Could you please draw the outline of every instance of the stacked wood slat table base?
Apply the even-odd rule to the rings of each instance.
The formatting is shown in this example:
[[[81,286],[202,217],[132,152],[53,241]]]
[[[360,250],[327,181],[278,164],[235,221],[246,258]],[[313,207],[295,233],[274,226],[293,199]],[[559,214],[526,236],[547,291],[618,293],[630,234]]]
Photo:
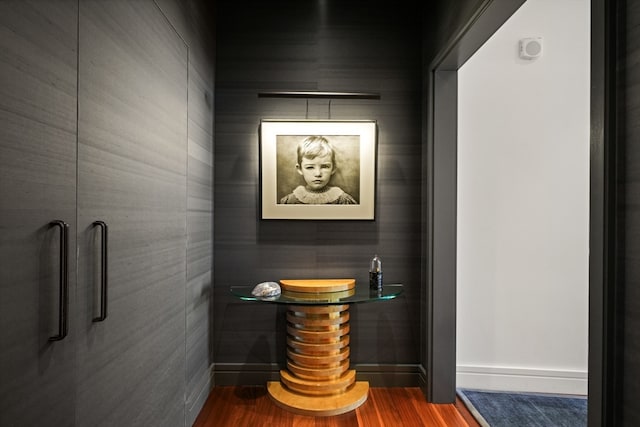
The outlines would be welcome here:
[[[287,354],[288,358],[287,370],[282,370],[280,382],[271,382],[267,384],[268,393],[277,405],[298,414],[306,415],[329,416],[341,414],[355,409],[364,403],[368,397],[369,384],[365,381],[356,381],[356,371],[349,369],[349,305],[290,305],[287,314]],[[326,283],[321,281],[304,281],[304,283],[323,283],[322,291],[326,292]],[[302,292],[296,281],[288,281],[293,283],[292,287],[297,292]],[[345,292],[344,283],[338,283],[336,291]],[[281,281],[285,292],[287,281]],[[355,287],[355,280],[349,286]],[[310,294],[315,291],[312,285]]]

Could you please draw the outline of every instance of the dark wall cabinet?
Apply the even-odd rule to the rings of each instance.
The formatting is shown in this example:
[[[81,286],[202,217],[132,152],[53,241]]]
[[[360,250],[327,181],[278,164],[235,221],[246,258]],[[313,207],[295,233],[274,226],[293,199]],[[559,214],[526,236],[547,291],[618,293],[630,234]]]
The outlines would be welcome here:
[[[76,323],[70,322],[67,337],[59,341],[48,340],[60,333],[58,318],[66,303],[58,301],[60,286],[67,288],[70,299],[75,295],[76,283],[75,238],[68,238],[66,266],[68,275],[63,274],[61,251],[63,245],[61,228],[49,224],[55,220],[67,222],[69,234],[75,234],[76,227],[77,109],[77,5],[73,2],[42,2],[37,6],[17,1],[0,1],[0,165],[0,328],[2,335],[0,342],[0,426],[73,425],[74,408],[76,357]],[[68,318],[74,317],[77,305],[69,303]]]
[[[186,368],[185,295],[187,240],[187,205],[188,47],[154,1],[35,1],[0,1],[0,332],[0,426],[131,426],[135,425],[176,426],[185,424],[185,372]]]
[[[187,47],[155,4],[147,1],[126,2],[82,1],[80,5],[79,28],[77,212],[78,277],[77,286],[77,417],[79,425],[132,425],[179,426],[184,422],[186,229],[187,83]],[[102,227],[94,225],[97,220],[108,224],[108,295],[107,318],[103,321],[93,321],[102,314]]]

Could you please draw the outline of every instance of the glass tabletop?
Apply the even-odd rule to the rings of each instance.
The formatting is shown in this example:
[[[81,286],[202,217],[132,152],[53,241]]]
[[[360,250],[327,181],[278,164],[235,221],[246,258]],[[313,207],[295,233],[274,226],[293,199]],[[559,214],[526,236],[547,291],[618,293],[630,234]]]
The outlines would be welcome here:
[[[285,291],[279,295],[274,297],[258,297],[251,294],[254,286],[232,286],[230,289],[232,294],[241,300],[248,301],[266,302],[278,304],[317,305],[331,305],[372,302],[394,299],[403,292],[403,284],[385,284],[381,292],[374,290],[369,290],[368,283],[363,285],[357,285],[354,289],[347,291],[314,293]]]

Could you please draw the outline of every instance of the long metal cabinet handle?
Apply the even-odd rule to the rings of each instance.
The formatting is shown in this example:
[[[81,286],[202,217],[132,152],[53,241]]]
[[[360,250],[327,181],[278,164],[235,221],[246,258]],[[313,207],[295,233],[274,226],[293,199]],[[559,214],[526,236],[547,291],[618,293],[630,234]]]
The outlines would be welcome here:
[[[68,306],[69,302],[68,293],[69,278],[68,273],[68,224],[61,220],[55,220],[50,222],[50,226],[60,227],[60,252],[59,301],[58,330],[58,334],[49,338],[49,341],[59,341],[65,338],[68,332]]]
[[[102,239],[101,244],[101,292],[100,315],[94,318],[92,322],[99,322],[104,321],[107,317],[107,306],[108,272],[107,268],[108,264],[108,225],[103,221],[94,221],[92,225],[101,227],[101,235]]]

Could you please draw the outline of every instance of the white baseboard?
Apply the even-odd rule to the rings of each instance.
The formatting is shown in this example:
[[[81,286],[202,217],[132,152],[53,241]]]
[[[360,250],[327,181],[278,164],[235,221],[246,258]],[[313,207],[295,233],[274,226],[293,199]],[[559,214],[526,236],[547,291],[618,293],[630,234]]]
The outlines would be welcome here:
[[[547,370],[524,368],[512,368],[477,366],[457,366],[456,379],[457,388],[526,392],[580,395],[588,395],[588,377],[587,372],[576,371]]]

